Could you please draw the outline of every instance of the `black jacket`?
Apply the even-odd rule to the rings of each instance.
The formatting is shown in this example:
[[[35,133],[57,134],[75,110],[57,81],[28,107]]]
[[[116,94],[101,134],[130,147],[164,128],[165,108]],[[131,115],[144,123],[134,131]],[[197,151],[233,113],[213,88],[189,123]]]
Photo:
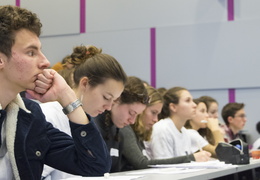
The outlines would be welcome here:
[[[11,163],[15,179],[38,180],[41,178],[42,171],[44,163],[54,168],[73,174],[77,174],[83,176],[103,176],[103,174],[109,171],[111,165],[111,161],[105,144],[101,136],[94,123],[92,122],[86,125],[80,125],[70,122],[71,130],[73,138],[53,127],[51,123],[46,122],[45,117],[37,103],[27,99],[22,100],[19,94],[16,99],[8,105],[7,109],[3,110],[0,105],[0,123],[6,118],[6,141],[7,149]]]

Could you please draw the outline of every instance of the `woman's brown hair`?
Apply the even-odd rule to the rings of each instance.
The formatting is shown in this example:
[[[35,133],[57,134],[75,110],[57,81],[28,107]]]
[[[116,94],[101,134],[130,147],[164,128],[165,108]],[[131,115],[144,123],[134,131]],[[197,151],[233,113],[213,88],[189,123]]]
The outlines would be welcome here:
[[[124,90],[121,95],[119,99],[118,98],[117,103],[123,104],[127,104],[140,103],[147,105],[149,102],[149,96],[147,91],[144,85],[142,80],[137,77],[133,76],[129,76],[127,79],[127,81]],[[111,117],[111,113],[109,110],[106,115],[105,122],[107,134],[106,136],[108,139],[109,135],[109,129],[112,123]],[[117,132],[114,138],[117,141],[119,141],[118,135],[119,129],[117,129]]]

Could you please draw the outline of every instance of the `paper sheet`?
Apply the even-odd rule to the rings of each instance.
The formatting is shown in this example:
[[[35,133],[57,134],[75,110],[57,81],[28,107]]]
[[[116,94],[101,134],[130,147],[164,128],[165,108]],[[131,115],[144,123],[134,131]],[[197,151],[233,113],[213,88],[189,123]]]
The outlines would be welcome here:
[[[144,171],[139,171],[129,172],[128,175],[135,175],[152,174],[178,174],[189,173],[203,170],[205,169],[193,169],[177,168],[155,168],[157,169],[151,168],[153,169],[142,170]]]
[[[61,179],[64,180],[134,180],[142,177],[144,176],[109,176],[108,178],[104,177],[77,177],[73,178]]]
[[[216,169],[223,168],[234,167],[237,165],[227,164],[223,163],[225,162],[221,162],[217,160],[214,161],[200,162],[180,163],[182,164],[165,164],[153,165],[149,165],[149,167],[160,168],[177,168],[200,169]]]

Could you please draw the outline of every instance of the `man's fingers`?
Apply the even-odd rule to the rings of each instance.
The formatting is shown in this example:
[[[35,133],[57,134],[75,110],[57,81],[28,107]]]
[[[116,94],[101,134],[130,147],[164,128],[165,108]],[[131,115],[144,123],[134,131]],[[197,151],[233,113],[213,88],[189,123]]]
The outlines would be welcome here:
[[[52,81],[48,81],[48,83],[47,83],[43,81],[38,79],[38,80],[35,81],[35,84],[36,86],[35,89],[36,87],[48,90],[52,85]]]

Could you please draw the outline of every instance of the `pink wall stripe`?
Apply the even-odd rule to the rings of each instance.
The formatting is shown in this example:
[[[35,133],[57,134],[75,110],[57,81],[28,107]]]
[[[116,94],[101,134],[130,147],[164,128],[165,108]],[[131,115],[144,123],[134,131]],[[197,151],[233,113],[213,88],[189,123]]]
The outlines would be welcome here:
[[[229,98],[229,103],[237,102],[235,100],[235,89],[230,89],[228,90]]]
[[[234,0],[227,0],[227,7],[228,21],[234,21]],[[236,101],[235,98],[235,89],[229,89],[228,91],[229,99],[229,103],[232,103]]]
[[[80,33],[85,33],[86,31],[86,0],[80,0]]]
[[[228,13],[228,21],[234,21],[234,0],[227,0],[227,5],[228,11],[227,9]]]
[[[150,31],[150,51],[151,55],[150,60],[151,60],[150,64],[151,70],[150,68],[151,82],[151,86],[155,87],[156,89],[156,30],[155,28],[151,28]]]
[[[16,6],[20,7],[20,0],[16,0]]]

